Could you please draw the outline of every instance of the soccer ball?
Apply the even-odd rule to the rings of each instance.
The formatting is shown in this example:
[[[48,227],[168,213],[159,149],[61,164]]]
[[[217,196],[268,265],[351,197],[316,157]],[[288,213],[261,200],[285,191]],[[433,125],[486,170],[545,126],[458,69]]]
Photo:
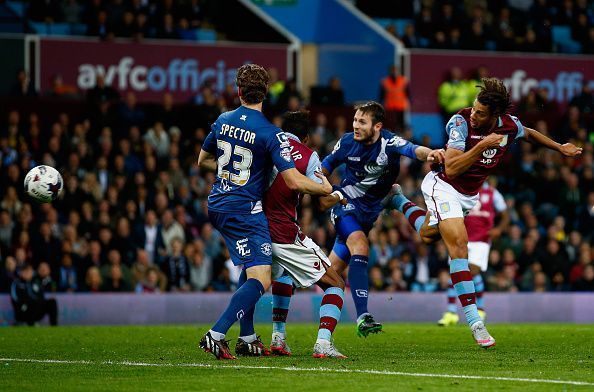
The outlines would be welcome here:
[[[57,199],[63,189],[63,179],[59,172],[53,167],[44,165],[40,165],[30,170],[27,174],[24,181],[24,188],[26,193],[33,199],[41,203],[49,203]]]

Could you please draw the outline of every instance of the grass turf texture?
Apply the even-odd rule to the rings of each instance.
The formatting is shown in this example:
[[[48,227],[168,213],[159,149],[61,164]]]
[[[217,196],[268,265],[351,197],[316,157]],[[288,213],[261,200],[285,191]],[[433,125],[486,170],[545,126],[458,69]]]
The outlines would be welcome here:
[[[490,325],[489,330],[497,340],[497,346],[487,351],[476,346],[466,325],[444,328],[426,324],[388,324],[384,326],[385,333],[364,338],[356,338],[354,324],[339,324],[335,336],[335,342],[339,350],[350,357],[345,360],[313,359],[311,354],[318,326],[293,324],[288,326],[289,342],[293,352],[292,357],[242,358],[236,361],[216,361],[213,356],[196,348],[200,337],[208,326],[123,326],[36,328],[21,327],[0,329],[0,391],[103,390],[223,390],[227,391],[266,390],[312,391],[333,388],[340,391],[449,390],[594,390],[594,329],[593,325],[541,324]],[[393,372],[519,378],[584,382],[591,385],[556,384],[510,380],[446,378],[431,376],[371,373],[370,370]],[[77,363],[53,363],[12,361],[7,359],[65,360]],[[269,344],[271,329],[269,325],[258,325],[256,329]],[[227,336],[234,338],[230,343],[233,350],[238,331],[235,326]],[[285,370],[280,368],[314,369],[322,367],[328,370]],[[154,365],[141,367],[140,363]]]

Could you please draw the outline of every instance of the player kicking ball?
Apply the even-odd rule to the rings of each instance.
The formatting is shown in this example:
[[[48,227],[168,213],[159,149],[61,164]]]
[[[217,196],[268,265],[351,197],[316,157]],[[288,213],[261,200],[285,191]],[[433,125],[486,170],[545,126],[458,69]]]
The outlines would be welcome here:
[[[302,233],[297,223],[297,208],[302,193],[290,189],[283,178],[274,170],[272,182],[264,197],[264,211],[267,217],[272,241],[273,277],[273,320],[283,317],[285,321],[289,302],[293,289],[293,284],[297,287],[309,287],[315,283],[325,291],[320,308],[320,317],[318,334],[313,351],[313,358],[346,358],[333,344],[332,335],[339,320],[343,303],[345,283],[335,270],[330,268],[330,261],[315,242]],[[290,143],[291,155],[298,171],[312,180],[321,183],[321,176],[320,160],[316,152],[308,147],[309,137],[309,112],[287,112],[283,117],[283,127]],[[243,337],[250,334],[255,337],[253,322],[253,308],[240,320],[240,338],[236,347],[236,354],[252,356],[268,355],[263,351],[254,352],[250,350]],[[272,353],[278,355],[290,355],[290,349],[286,342],[284,324],[281,332],[276,322],[271,347]]]
[[[425,243],[432,243],[442,238],[451,257],[450,268],[451,279],[476,343],[485,349],[495,345],[495,340],[489,333],[478,313],[475,288],[469,268],[468,253],[468,235],[464,222],[464,216],[479,202],[479,190],[487,178],[499,164],[502,158],[516,139],[521,139],[544,146],[570,157],[581,154],[582,149],[570,143],[561,145],[533,129],[523,126],[518,118],[507,113],[511,105],[510,96],[503,82],[495,78],[483,78],[481,87],[472,108],[463,109],[451,118],[446,126],[448,137],[445,165],[430,172],[425,176],[421,187],[428,210],[428,214],[405,197],[400,193],[393,196],[390,206],[404,214]]]
[[[250,312],[271,283],[272,248],[267,219],[263,212],[262,199],[274,165],[290,189],[301,192],[328,196],[332,191],[332,187],[324,177],[321,181],[313,181],[297,171],[293,162],[289,140],[283,131],[269,122],[262,113],[262,103],[267,93],[269,77],[265,69],[255,64],[245,64],[238,69],[236,79],[241,106],[235,110],[223,113],[213,124],[199,154],[198,163],[202,169],[216,171],[216,178],[208,199],[208,212],[210,220],[223,237],[234,264],[243,267],[243,278],[226,309],[214,325],[201,339],[199,345],[205,351],[212,354],[218,359],[236,359],[230,352],[225,336],[231,326]],[[263,352],[263,344],[253,331],[244,331],[240,339],[250,352]]]
[[[509,222],[505,200],[499,191],[486,181],[479,191],[479,198],[477,203],[465,218],[465,224],[468,234],[468,255],[469,267],[476,294],[476,303],[479,315],[484,322],[486,318],[484,303],[484,283],[481,273],[487,271],[489,255],[491,246],[491,240],[500,236],[507,226]],[[459,320],[456,304],[456,292],[451,281],[447,293],[448,302],[446,311],[438,322],[438,326],[449,326],[457,324]],[[497,227],[494,227],[496,214],[500,214],[500,221]]]
[[[325,175],[329,175],[341,165],[345,165],[345,175],[341,183],[341,191],[334,196],[320,198],[323,208],[332,208],[331,216],[337,235],[330,257],[332,266],[341,276],[348,266],[348,278],[357,314],[356,334],[361,337],[366,337],[371,333],[379,333],[383,326],[368,312],[368,291],[369,287],[368,272],[369,242],[368,235],[383,208],[382,201],[390,191],[399,174],[401,156],[405,156],[423,161],[443,162],[444,156],[443,150],[432,150],[423,146],[419,146],[397,136],[383,128],[385,113],[383,106],[376,102],[371,101],[357,107],[353,120],[353,131],[344,135],[337,143],[332,153],[325,158],[322,164],[322,169]],[[335,205],[343,195],[348,199],[348,203]]]

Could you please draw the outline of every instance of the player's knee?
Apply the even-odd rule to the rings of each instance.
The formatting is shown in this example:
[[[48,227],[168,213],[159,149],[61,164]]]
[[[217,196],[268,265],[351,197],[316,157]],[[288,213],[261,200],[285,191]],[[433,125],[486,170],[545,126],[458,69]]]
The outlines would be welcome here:
[[[452,247],[451,252],[450,250],[451,255],[450,255],[452,259],[459,258],[468,258],[468,246],[467,242],[463,239],[456,239]]]
[[[352,249],[350,249],[352,255],[369,255],[369,244],[366,236],[362,233],[359,234],[354,234],[355,237],[350,241],[349,241]],[[351,238],[348,239],[351,240]]]

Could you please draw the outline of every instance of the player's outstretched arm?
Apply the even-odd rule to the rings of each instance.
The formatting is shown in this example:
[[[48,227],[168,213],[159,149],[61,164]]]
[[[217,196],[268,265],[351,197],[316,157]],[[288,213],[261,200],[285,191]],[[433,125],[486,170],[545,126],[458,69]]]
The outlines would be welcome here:
[[[322,181],[321,185],[315,182],[303,175],[295,168],[291,168],[280,172],[286,184],[290,189],[298,192],[316,195],[329,195],[332,191],[332,187],[325,176],[319,174],[318,176]]]
[[[551,139],[539,132],[533,129],[524,126],[525,134],[525,139],[530,142],[536,143],[544,146],[548,148],[559,152],[566,156],[572,157],[578,155],[582,153],[582,148],[576,146],[571,143],[560,144]]]
[[[465,152],[454,148],[448,148],[445,155],[445,173],[450,178],[455,178],[467,171],[470,167],[482,153],[485,150],[489,148],[493,148],[499,145],[503,139],[503,135],[492,133],[487,136],[478,143],[471,149]]]
[[[422,161],[428,161],[434,163],[443,163],[445,160],[445,149],[437,149],[433,150],[424,146],[420,146],[415,149],[415,154],[417,158]]]
[[[216,157],[212,154],[206,151],[201,149],[198,160],[198,164],[200,168],[205,170],[212,171],[216,171],[217,169],[217,164]]]

